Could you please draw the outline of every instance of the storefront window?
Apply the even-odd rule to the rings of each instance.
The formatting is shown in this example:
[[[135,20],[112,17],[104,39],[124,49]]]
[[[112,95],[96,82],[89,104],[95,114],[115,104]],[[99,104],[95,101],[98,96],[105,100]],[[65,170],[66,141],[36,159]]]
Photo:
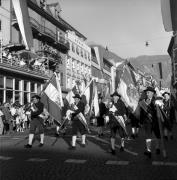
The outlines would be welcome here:
[[[31,92],[35,92],[35,83],[31,82]]]
[[[24,91],[29,91],[29,85],[28,81],[24,81]]]
[[[6,90],[6,102],[10,102],[10,101],[13,97],[13,91],[9,90]]]
[[[20,103],[20,92],[19,91],[15,91],[15,101],[19,101]]]
[[[0,76],[0,88],[4,88],[4,80],[3,76]]]
[[[13,78],[7,77],[6,80],[6,89],[13,89]]]
[[[0,90],[0,103],[3,103],[3,90]]]
[[[15,80],[15,90],[19,90],[20,88],[20,80],[16,79]]]

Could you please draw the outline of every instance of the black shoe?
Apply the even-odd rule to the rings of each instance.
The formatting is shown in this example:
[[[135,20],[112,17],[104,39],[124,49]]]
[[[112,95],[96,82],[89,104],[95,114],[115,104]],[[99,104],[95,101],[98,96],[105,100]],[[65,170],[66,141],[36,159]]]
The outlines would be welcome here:
[[[122,152],[124,151],[124,147],[121,146],[119,151]]]
[[[116,155],[116,151],[115,150],[111,148],[112,149],[108,150],[108,153],[111,153],[112,155]]]
[[[168,140],[168,136],[164,136],[164,138],[167,142]]]
[[[80,146],[84,148],[86,147],[86,144],[81,144]]]
[[[69,150],[76,150],[76,147],[75,146],[71,146],[70,145]]]
[[[135,139],[135,135],[133,134],[130,136],[134,139]]]
[[[158,147],[156,150],[156,154],[159,155],[160,153],[160,149]]]
[[[59,137],[59,133],[55,133],[55,137]]]
[[[37,146],[39,147],[43,147],[44,145],[45,144],[41,143]]]
[[[150,159],[151,157],[151,152],[147,151],[145,151],[144,154],[145,155]]]
[[[24,145],[24,148],[32,148],[32,145],[28,144]]]

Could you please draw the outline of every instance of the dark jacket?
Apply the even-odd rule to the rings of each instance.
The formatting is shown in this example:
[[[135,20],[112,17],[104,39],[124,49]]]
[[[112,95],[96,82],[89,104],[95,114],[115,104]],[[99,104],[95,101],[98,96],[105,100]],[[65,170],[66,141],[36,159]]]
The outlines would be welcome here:
[[[39,101],[39,102],[35,104],[36,108],[35,107],[36,110],[31,112],[31,119],[39,118],[39,116],[42,112],[43,113],[44,106],[42,102]]]
[[[147,103],[146,105],[145,99],[139,102],[140,110],[140,124],[145,124],[150,123],[152,124],[157,122],[157,116],[155,104],[154,100],[153,99],[149,105]]]
[[[117,109],[117,111],[115,113],[116,116],[122,116],[126,115],[126,111],[127,113],[126,107],[124,103],[121,99],[118,99],[117,103],[114,103],[114,105]]]
[[[82,101],[78,101],[80,102],[76,105],[78,109],[74,111],[74,113],[72,115],[72,120],[78,120],[77,116],[80,112],[81,113],[84,115],[84,113],[85,107],[83,102]]]

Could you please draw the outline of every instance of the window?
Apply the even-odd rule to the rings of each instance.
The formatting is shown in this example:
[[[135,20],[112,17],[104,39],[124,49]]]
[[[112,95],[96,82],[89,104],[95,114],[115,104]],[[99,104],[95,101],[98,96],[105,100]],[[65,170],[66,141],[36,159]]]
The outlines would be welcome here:
[[[3,76],[0,76],[0,88],[4,88],[4,80]]]
[[[75,47],[73,43],[72,46],[72,51],[75,52]]]
[[[84,55],[84,56],[87,61],[87,52],[85,50]]]
[[[7,77],[6,80],[6,88],[12,90],[13,90],[13,78],[9,77]]]
[[[2,90],[0,90],[0,103],[3,103],[3,95],[4,91]]]
[[[68,58],[67,61],[66,67],[69,68],[70,68],[70,58]]]
[[[35,92],[35,83],[31,82],[31,92]]]
[[[24,91],[29,91],[29,82],[25,81],[24,82]]]
[[[15,90],[19,90],[20,88],[20,80],[19,79],[15,79]]]
[[[76,48],[76,53],[79,55],[80,50],[78,46]]]

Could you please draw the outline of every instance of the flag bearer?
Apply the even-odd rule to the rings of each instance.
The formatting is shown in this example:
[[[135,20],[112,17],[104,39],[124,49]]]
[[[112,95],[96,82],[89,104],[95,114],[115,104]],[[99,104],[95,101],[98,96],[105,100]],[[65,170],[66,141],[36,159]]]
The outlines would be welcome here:
[[[151,158],[151,144],[153,137],[153,135],[155,135],[156,141],[156,154],[159,154],[160,152],[159,146],[160,140],[160,132],[158,122],[156,109],[155,104],[155,96],[156,92],[154,88],[152,87],[148,87],[144,90],[146,94],[146,95],[145,99],[144,99],[139,102],[140,108],[140,123],[143,127],[145,131],[146,145],[146,151],[143,153],[149,158]]]
[[[121,99],[120,100],[121,96],[116,92],[115,92],[110,96],[113,97],[113,101],[109,108],[109,124],[111,131],[111,140],[110,138],[111,143],[111,147],[110,154],[111,152],[114,156],[116,154],[115,147],[115,141],[117,131],[121,139],[121,143],[120,152],[124,151],[124,142],[126,135],[127,137],[126,125],[125,127],[125,122],[127,119],[126,113],[126,109],[125,105]]]
[[[29,137],[28,144],[24,146],[26,147],[24,148],[31,148],[32,146],[32,144],[34,136],[36,129],[38,129],[40,136],[40,142],[39,147],[42,147],[44,144],[44,127],[43,120],[41,116],[43,112],[44,108],[44,104],[41,102],[40,101],[40,96],[36,95],[35,94],[32,98],[31,111],[31,120],[30,124]]]
[[[72,121],[72,143],[70,148],[68,149],[73,150],[77,149],[76,148],[76,144],[77,134],[80,133],[81,135],[81,147],[85,147],[86,141],[86,137],[87,127],[86,120],[84,116],[84,112],[85,108],[84,104],[81,100],[81,98],[79,94],[75,94],[75,96],[73,97],[75,101],[75,105],[71,108],[73,108],[71,121]]]

